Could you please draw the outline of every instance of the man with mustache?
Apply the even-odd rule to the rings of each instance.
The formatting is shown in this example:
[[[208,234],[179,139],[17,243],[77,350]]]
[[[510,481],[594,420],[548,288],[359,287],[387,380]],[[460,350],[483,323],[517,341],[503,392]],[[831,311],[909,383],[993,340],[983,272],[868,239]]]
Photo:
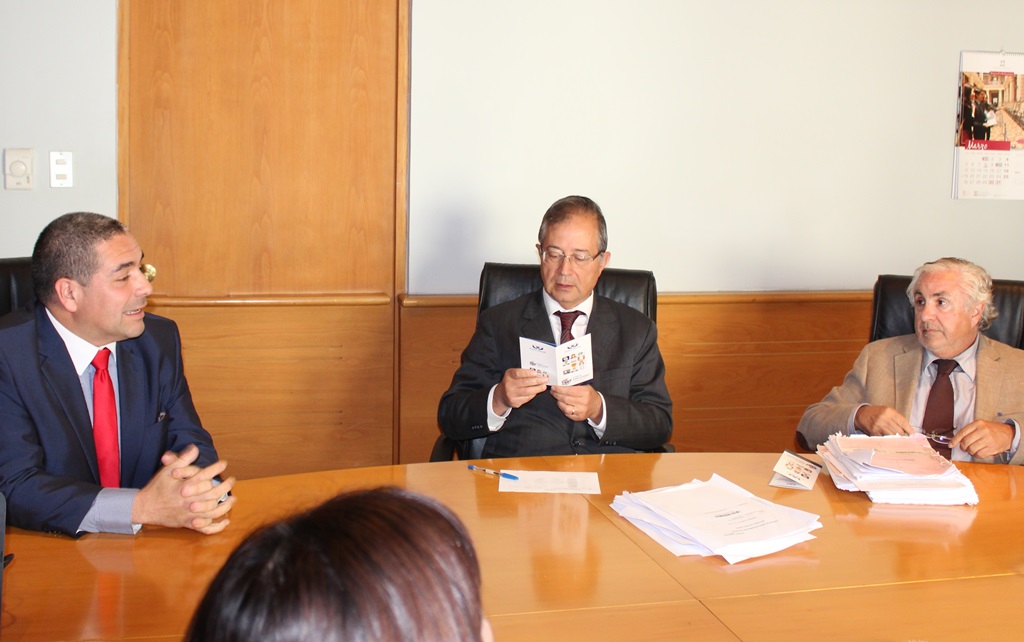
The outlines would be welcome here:
[[[209,433],[201,426],[183,371],[180,339],[175,322],[143,312],[153,288],[142,272],[142,250],[121,222],[98,214],[79,212],[58,217],[41,232],[31,257],[35,305],[3,317],[0,326],[0,488],[8,503],[8,523],[18,527],[77,536],[87,532],[136,533],[144,524],[190,528],[207,534],[222,531],[235,498],[228,496],[235,479],[219,480],[227,464],[219,461]]]
[[[939,434],[932,447],[954,460],[1024,464],[1024,452],[1020,448],[1020,429],[1024,414],[1024,352],[981,335],[997,314],[992,302],[992,280],[985,269],[959,258],[943,258],[923,265],[916,270],[906,293],[915,312],[915,334],[889,338],[867,344],[842,384],[806,410],[796,430],[812,447],[826,441],[831,434],[903,435],[918,432]],[[941,429],[929,427],[929,397],[935,383],[947,376],[952,389],[952,418],[944,420]]]

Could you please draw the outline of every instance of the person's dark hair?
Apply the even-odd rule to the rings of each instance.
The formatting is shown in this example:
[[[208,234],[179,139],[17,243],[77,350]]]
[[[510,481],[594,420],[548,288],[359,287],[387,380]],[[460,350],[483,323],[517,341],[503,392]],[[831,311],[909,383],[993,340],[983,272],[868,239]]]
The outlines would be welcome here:
[[[116,236],[127,233],[127,228],[118,220],[99,214],[88,212],[76,212],[60,216],[45,227],[36,241],[31,259],[31,270],[35,295],[43,303],[50,303],[55,299],[54,285],[60,278],[70,278],[81,284],[87,284],[99,266],[98,245]]]
[[[543,246],[549,227],[562,223],[575,215],[584,214],[592,215],[597,220],[599,237],[598,254],[604,253],[607,249],[608,241],[607,225],[602,210],[596,202],[585,196],[572,195],[561,198],[551,205],[543,216],[538,235],[538,243]]]
[[[396,488],[380,488],[341,494],[314,509],[262,528],[249,536],[233,552],[210,585],[194,615],[185,638],[188,642],[223,642],[259,640],[267,642],[404,640],[443,641],[481,641],[480,565],[464,524],[448,509],[433,499]]]

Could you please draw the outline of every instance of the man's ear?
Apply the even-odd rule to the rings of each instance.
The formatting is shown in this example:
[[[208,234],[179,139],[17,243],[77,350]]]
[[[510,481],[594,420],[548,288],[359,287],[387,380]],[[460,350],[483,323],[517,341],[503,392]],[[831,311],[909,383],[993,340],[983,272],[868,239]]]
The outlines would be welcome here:
[[[60,306],[69,312],[76,312],[81,294],[80,290],[81,286],[71,278],[64,277],[57,280],[54,285],[56,299]]]
[[[979,302],[972,311],[971,316],[972,325],[976,328],[979,326],[985,306],[984,302]]]

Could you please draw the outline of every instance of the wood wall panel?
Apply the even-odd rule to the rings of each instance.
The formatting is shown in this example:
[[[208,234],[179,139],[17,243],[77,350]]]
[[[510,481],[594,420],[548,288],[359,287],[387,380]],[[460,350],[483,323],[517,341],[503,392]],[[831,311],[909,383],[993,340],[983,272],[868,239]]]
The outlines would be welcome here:
[[[432,447],[439,433],[436,420],[438,403],[460,362],[460,355],[471,337],[475,326],[476,300],[460,299],[448,297],[417,297],[401,308],[400,334],[399,399],[400,408],[399,463],[427,462]]]
[[[277,0],[206,2],[195,0],[122,0],[119,4],[119,217],[128,223],[158,274],[150,310],[177,320],[181,327],[186,368],[197,406],[231,472],[243,478],[315,470],[394,463],[396,440],[396,282],[396,266],[403,265],[407,139],[408,1],[340,2],[333,0]]]
[[[205,427],[212,433],[220,455],[229,462],[231,473],[243,478],[393,463],[393,334],[391,328],[391,306],[288,306],[195,307],[167,304],[155,299],[149,311],[176,319],[182,334],[184,362],[192,393]]]
[[[675,428],[672,443],[681,452],[773,452],[795,447],[795,427],[806,406],[821,399],[846,374],[867,339],[871,304],[871,293],[771,293],[751,295],[661,295],[658,305],[659,344],[666,362],[666,381],[674,403]],[[425,461],[438,432],[436,421],[437,402],[448,385],[475,325],[476,298],[407,297],[401,303],[400,404],[401,416],[400,463]]]
[[[338,2],[331,0],[269,0],[258,2],[214,2],[195,0],[130,0],[122,2],[121,109],[122,168],[121,213],[150,259],[161,267],[156,294],[187,297],[376,292],[392,294],[394,285],[399,2]]]

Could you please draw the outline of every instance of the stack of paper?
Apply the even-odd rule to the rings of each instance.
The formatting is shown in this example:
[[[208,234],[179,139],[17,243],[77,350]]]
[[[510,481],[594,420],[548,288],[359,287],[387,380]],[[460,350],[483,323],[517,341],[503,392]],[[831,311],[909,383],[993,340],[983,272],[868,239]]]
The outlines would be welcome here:
[[[695,554],[704,556],[720,555],[730,564],[750,558],[769,554],[813,538],[810,532],[821,527],[817,515],[779,505],[757,497],[716,474],[707,482],[696,480],[683,485],[636,493],[624,493],[615,497],[612,508],[677,556]]]
[[[844,436],[836,434],[818,448],[818,454],[822,456],[837,487],[849,491],[865,491],[873,502],[896,504],[923,504],[934,505],[977,504],[979,500],[972,483],[949,461],[932,449],[926,437],[921,434],[906,436]]]

